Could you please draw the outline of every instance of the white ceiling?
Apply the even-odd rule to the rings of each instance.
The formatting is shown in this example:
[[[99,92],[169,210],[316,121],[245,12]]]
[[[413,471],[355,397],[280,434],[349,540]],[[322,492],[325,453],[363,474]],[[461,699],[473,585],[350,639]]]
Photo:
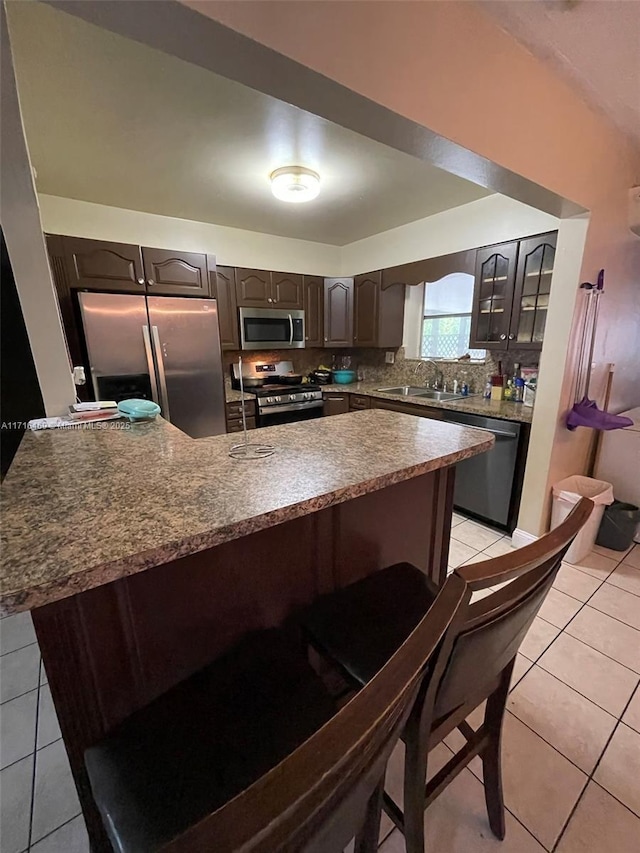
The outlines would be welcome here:
[[[585,101],[606,115],[636,143],[640,145],[640,0],[498,0],[481,0],[481,5],[500,26],[529,48],[533,54],[549,62],[582,92]]]
[[[8,2],[8,18],[28,144],[37,175],[38,192],[330,244],[342,245],[489,195],[487,190],[306,112],[190,64],[104,30],[37,2]],[[276,201],[271,194],[267,175],[277,167],[300,164],[320,172],[322,184],[320,198],[301,206]]]

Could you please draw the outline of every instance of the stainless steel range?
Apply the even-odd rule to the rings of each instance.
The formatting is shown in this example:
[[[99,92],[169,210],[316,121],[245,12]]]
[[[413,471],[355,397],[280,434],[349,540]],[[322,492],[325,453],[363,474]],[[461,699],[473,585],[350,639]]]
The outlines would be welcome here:
[[[251,395],[256,398],[257,422],[259,427],[288,423],[318,417],[323,413],[322,392],[319,385],[312,383],[302,383],[302,377],[294,373],[292,361],[270,363],[243,363],[242,370],[244,391],[247,396]],[[232,386],[237,389],[240,385],[237,363],[231,366],[232,376]]]

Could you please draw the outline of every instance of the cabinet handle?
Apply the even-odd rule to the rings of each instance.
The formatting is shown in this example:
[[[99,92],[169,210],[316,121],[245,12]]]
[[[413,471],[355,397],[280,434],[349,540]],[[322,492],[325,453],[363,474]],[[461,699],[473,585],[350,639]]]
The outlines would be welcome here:
[[[139,285],[144,285],[145,281],[144,278],[139,278],[138,277],[137,282]]]
[[[515,335],[513,334],[509,334],[508,338],[510,339],[508,340],[513,340],[515,339]]]
[[[507,335],[503,333],[503,334],[500,335],[500,340],[506,340],[507,336]]]
[[[147,283],[149,286],[153,286],[155,283],[156,282],[152,279],[148,279],[147,282]]]

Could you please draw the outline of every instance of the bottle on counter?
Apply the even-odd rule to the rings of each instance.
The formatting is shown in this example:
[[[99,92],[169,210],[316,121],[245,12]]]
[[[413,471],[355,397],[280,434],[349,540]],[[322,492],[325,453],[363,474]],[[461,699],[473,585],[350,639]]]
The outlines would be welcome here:
[[[492,385],[491,376],[487,375],[483,396],[486,399],[490,399],[492,394]]]
[[[515,385],[514,392],[513,401],[517,403],[524,403],[524,395],[525,383],[523,378],[519,376],[515,381]]]
[[[513,401],[513,394],[514,390],[513,383],[512,379],[508,379],[506,385],[504,388],[503,400],[508,401]]]

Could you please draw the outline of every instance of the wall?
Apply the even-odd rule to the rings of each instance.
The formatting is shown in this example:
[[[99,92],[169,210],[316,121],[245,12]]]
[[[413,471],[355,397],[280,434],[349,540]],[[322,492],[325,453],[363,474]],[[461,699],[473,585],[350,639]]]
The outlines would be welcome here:
[[[580,271],[566,276],[567,285],[594,278],[601,266],[607,269],[607,294],[600,325],[595,356],[597,362],[617,364],[611,403],[615,411],[640,404],[637,366],[640,361],[640,241],[629,232],[626,223],[627,190],[640,180],[640,153],[605,117],[589,108],[578,93],[500,28],[473,3],[375,3],[375,15],[369,3],[200,2],[191,0],[190,6],[356,92],[511,171],[588,209],[591,213]],[[567,471],[582,472],[588,465],[590,437],[583,429],[569,435],[563,424],[563,414],[570,406],[577,321],[569,329],[569,322],[557,325],[557,359],[551,367],[564,379],[540,389],[538,403],[554,423],[553,436],[538,415],[534,418],[529,467],[540,469],[535,485],[527,478],[520,523],[535,536],[547,527],[550,485]],[[577,293],[567,296],[566,313],[575,313]]]
[[[344,273],[369,271],[506,241],[557,229],[559,220],[555,217],[502,195],[496,194],[408,224],[375,235],[344,246],[342,264]]]
[[[332,276],[342,275],[340,248],[335,246],[259,233],[246,230],[147,213],[42,194],[39,196],[44,232],[130,243],[177,250],[215,253],[218,264]]]
[[[1,214],[2,226],[43,400],[47,415],[59,415],[68,411],[68,407],[75,399],[75,387],[72,381],[68,356],[41,226],[29,155],[26,144],[12,64],[10,45],[6,24],[4,6],[0,10],[0,25],[2,33],[1,112],[2,137],[1,200]]]
[[[215,253],[218,264],[272,269],[329,276],[351,275],[442,255],[556,229],[558,219],[519,202],[497,194],[372,236],[342,247],[294,239],[103,205],[72,199],[39,194],[41,216],[45,232],[194,251]]]

